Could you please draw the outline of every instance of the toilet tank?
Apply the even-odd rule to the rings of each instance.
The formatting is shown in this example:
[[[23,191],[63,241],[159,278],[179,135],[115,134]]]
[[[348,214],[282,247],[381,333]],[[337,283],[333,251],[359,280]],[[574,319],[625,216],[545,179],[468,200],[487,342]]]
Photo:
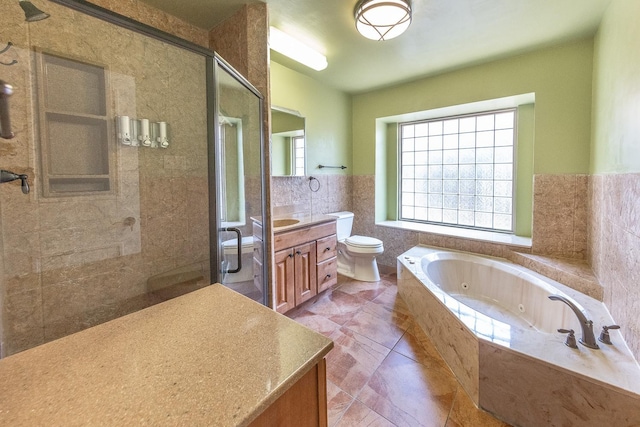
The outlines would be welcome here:
[[[337,237],[338,241],[342,240],[350,236],[352,229],[354,215],[352,212],[345,211],[341,212],[328,213],[327,215],[337,218]]]

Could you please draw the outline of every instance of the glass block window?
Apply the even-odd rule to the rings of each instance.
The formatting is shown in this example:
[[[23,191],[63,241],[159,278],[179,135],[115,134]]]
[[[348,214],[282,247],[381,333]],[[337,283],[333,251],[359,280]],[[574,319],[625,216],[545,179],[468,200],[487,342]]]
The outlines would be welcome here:
[[[514,151],[515,145],[515,109],[511,109],[400,124],[399,128],[400,146],[400,219],[444,225],[507,232],[513,232]]]
[[[294,176],[305,176],[305,140],[304,136],[293,137],[294,161]]]

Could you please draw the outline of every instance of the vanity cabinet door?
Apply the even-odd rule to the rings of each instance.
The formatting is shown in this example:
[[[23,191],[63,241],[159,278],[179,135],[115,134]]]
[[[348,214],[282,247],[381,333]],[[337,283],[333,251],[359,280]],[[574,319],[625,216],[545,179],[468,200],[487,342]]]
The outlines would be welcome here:
[[[274,257],[275,271],[275,281],[274,285],[275,291],[275,308],[277,312],[284,313],[295,307],[295,294],[294,290],[295,282],[295,276],[294,249],[285,249],[275,253]]]
[[[316,267],[316,241],[295,247],[294,249],[295,257],[295,304],[298,305],[308,300],[317,294]]]

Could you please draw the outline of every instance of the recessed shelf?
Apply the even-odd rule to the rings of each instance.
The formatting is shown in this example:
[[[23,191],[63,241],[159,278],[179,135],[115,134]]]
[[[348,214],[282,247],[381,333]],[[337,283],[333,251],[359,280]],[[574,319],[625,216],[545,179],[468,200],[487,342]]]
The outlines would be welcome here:
[[[41,117],[40,128],[41,135],[42,185],[44,197],[54,197],[99,194],[110,194],[114,189],[114,144],[109,144],[111,124],[107,114],[108,99],[108,73],[104,67],[79,61],[48,52],[38,51],[38,103]]]

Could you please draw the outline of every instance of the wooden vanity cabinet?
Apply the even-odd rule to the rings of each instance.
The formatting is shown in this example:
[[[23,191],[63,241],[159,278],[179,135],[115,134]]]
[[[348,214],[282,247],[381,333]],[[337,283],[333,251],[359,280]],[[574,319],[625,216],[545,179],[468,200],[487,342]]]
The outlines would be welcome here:
[[[324,427],[328,426],[326,379],[326,360],[323,359],[264,411],[257,419],[250,423],[248,427],[270,427],[274,426],[285,427]]]
[[[274,278],[275,310],[283,314],[337,283],[337,252],[336,225],[335,221],[328,222],[276,233],[274,235],[274,246],[275,250],[274,263]]]

